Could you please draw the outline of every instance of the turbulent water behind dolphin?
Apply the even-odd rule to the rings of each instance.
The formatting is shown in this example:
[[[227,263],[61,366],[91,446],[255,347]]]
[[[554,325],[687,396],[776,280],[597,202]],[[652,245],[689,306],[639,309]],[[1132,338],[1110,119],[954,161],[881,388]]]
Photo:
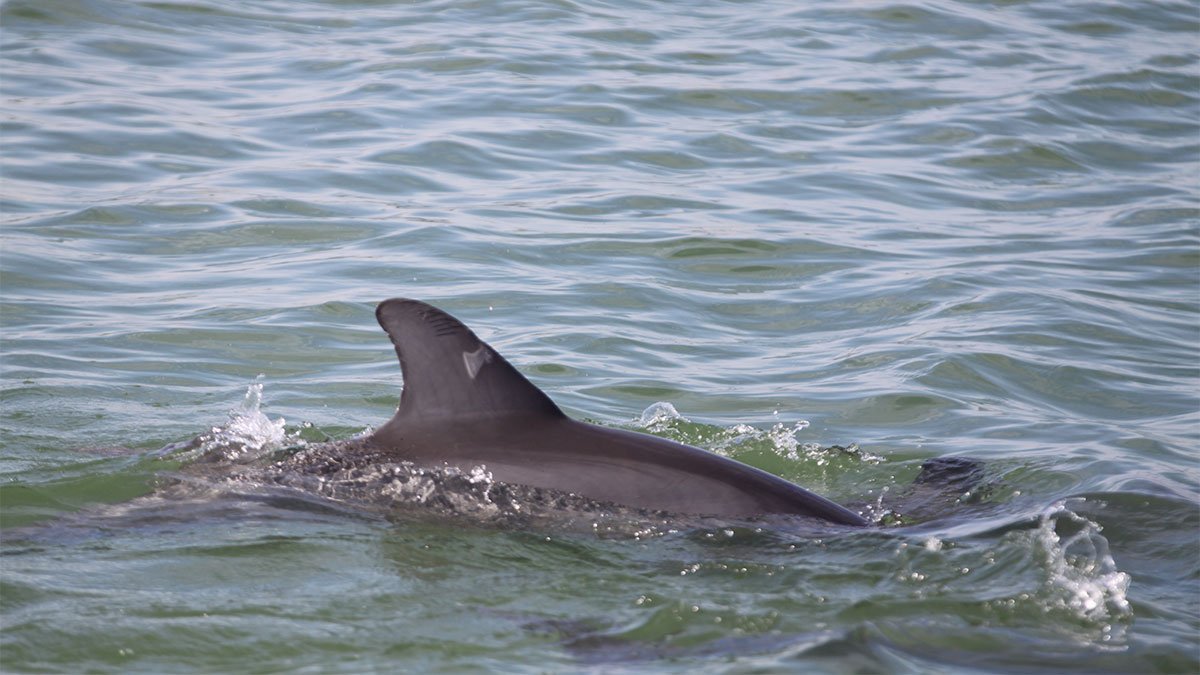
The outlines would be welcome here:
[[[4,672],[482,671],[1119,672],[1194,672],[1200,668],[1200,432],[1200,65],[1194,2],[691,2],[496,0],[430,2],[10,0],[0,6],[0,652]],[[864,513],[886,526],[850,533],[743,524],[595,519],[591,505],[568,503],[570,526],[513,516],[525,496],[490,483],[485,468],[381,480],[387,464],[350,468],[322,488],[271,463],[361,436],[394,413],[401,385],[390,344],[371,318],[375,303],[394,295],[425,299],[460,317],[575,418],[663,435],[753,464]],[[983,491],[907,514],[891,509],[930,457],[968,456],[984,462]],[[353,491],[390,485],[403,509],[364,509]]]

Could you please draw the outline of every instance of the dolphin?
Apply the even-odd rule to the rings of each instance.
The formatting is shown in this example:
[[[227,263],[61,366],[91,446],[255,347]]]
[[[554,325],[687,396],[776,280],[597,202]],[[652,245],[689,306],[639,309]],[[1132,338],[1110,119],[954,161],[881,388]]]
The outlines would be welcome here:
[[[712,452],[651,435],[599,426],[571,419],[543,392],[459,320],[438,308],[413,299],[393,298],[378,304],[375,316],[394,346],[402,370],[403,387],[396,415],[362,442],[364,448],[383,456],[429,468],[453,467],[466,471],[482,465],[499,482],[570,493],[598,502],[695,516],[741,519],[772,515],[801,516],[843,526],[863,527],[871,524],[863,516],[777,476]]]

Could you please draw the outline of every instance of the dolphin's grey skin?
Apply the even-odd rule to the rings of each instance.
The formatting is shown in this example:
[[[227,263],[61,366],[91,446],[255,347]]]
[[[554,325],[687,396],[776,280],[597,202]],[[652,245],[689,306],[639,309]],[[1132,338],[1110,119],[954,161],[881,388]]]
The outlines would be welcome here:
[[[870,522],[854,512],[769,473],[704,450],[654,436],[596,426],[571,419],[492,348],[454,317],[421,301],[397,298],[383,301],[376,310],[377,319],[394,344],[405,383],[396,415],[367,439],[363,445],[392,459],[429,467],[452,466],[466,471],[483,464],[496,481],[576,494],[589,499],[632,507],[703,516],[743,518],[772,514],[791,514],[848,526],[866,526]]]

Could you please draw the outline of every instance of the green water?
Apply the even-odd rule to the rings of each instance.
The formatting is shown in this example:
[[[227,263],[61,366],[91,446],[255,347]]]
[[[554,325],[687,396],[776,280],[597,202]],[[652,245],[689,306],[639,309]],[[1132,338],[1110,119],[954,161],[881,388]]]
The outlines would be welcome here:
[[[476,2],[151,2],[11,0],[0,6],[0,473],[0,668],[7,672],[946,672],[1196,672],[1200,667],[1200,11],[1194,3],[987,2],[694,2],[480,0]],[[667,401],[683,416],[649,424],[650,430],[749,462],[866,512],[936,455],[968,455],[987,463],[988,495],[916,527],[804,537],[768,528],[686,528],[637,537],[507,529],[381,514],[201,486],[185,498],[161,488],[186,457],[157,450],[202,434],[280,447],[306,439],[348,438],[390,417],[402,385],[389,342],[373,321],[374,304],[393,295],[426,299],[461,318],[574,416],[639,430],[646,408]]]

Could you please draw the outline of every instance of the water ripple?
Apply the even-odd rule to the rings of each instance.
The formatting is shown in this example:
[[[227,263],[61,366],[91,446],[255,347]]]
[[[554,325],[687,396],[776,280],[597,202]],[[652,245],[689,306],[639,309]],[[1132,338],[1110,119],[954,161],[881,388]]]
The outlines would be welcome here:
[[[3,180],[0,184],[3,465],[26,513],[58,513],[86,502],[125,499],[156,469],[103,461],[81,479],[74,447],[166,444],[214,424],[259,372],[278,412],[350,435],[391,415],[399,383],[393,353],[371,318],[374,302],[398,294],[428,299],[459,315],[576,415],[621,422],[659,400],[721,429],[812,422],[798,442],[857,444],[886,460],[881,466],[815,470],[802,458],[760,457],[773,469],[849,495],[894,488],[923,456],[964,453],[984,458],[998,475],[996,512],[937,532],[938,550],[869,539],[804,544],[805,566],[748,544],[741,577],[677,541],[639,568],[628,550],[594,551],[598,579],[538,567],[527,593],[568,637],[548,648],[504,644],[495,664],[571,670],[609,645],[616,654],[677,654],[691,668],[725,647],[738,658],[760,648],[780,668],[954,669],[960,662],[987,669],[1194,670],[1196,614],[1179,579],[1195,578],[1194,557],[1178,548],[1178,523],[1194,521],[1200,342],[1199,21],[1192,3],[1003,2],[698,2],[679,12],[642,0],[510,0],[387,2],[11,0],[1,6]],[[1088,493],[1086,522],[1106,530],[1105,572],[1137,621],[1109,643],[1090,626],[1051,646],[1039,605],[1048,588],[1028,573],[1050,564],[1018,545],[1048,507]],[[447,610],[398,591],[365,615],[391,630],[360,645],[367,669],[394,666],[396,634],[431,667],[477,666],[429,646],[448,634],[458,649],[506,641],[513,627],[485,617],[483,639]],[[31,601],[5,654],[31,670],[158,668],[90,646],[144,642],[143,627],[71,625],[94,639],[65,643],[38,629],[79,608]],[[343,568],[377,583],[381,558],[442,559],[393,541],[343,559],[343,547],[324,541]],[[470,547],[541,560],[533,544],[466,539],[436,574],[474,564]],[[191,570],[191,555],[139,549],[104,569],[137,588],[129,559]],[[206,646],[184,660],[203,670],[230,670],[210,649],[228,636],[188,623]],[[203,614],[185,595],[125,607],[120,596],[84,588],[125,616],[174,603]],[[51,578],[28,553],[33,575],[3,586],[26,598],[55,593],[28,579]],[[672,652],[628,645],[679,634],[701,647]],[[436,595],[457,606],[480,606],[476,592],[445,584]],[[314,649],[313,669],[345,668],[338,649]],[[780,639],[732,641],[717,620]],[[305,588],[322,612],[343,604],[313,583]],[[64,483],[42,482],[46,465],[67,466]],[[784,612],[744,611],[770,595]],[[510,570],[486,584],[500,590],[522,577]],[[585,628],[563,622],[590,612],[602,617]],[[192,636],[158,639],[186,652]],[[638,589],[621,607],[611,588]],[[956,565],[995,570],[958,576]]]

